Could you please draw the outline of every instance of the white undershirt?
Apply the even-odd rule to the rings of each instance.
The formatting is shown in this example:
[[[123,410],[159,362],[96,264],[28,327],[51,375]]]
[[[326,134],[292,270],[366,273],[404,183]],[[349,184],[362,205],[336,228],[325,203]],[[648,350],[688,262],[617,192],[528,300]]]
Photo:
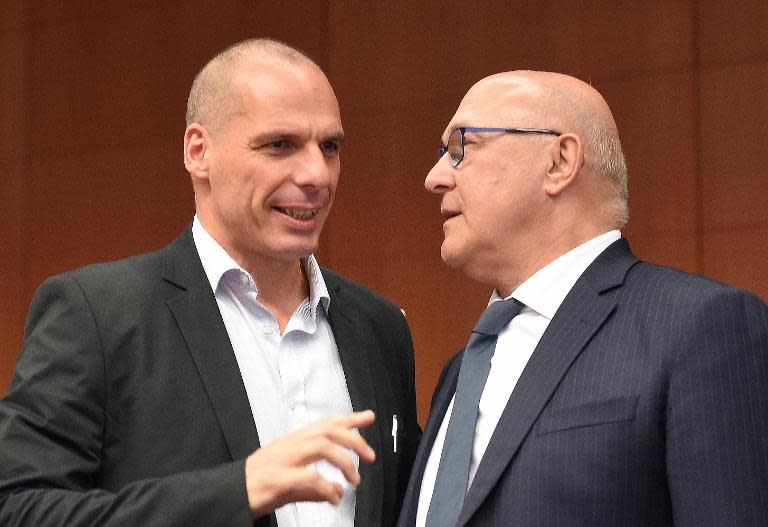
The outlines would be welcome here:
[[[330,296],[316,260],[312,255],[304,261],[311,296],[302,302],[290,318],[282,336],[277,320],[271,312],[258,301],[257,279],[241,268],[209,234],[195,215],[192,228],[193,238],[204,269],[213,291],[235,354],[246,391],[261,445],[265,446],[280,436],[309,424],[322,417],[350,413],[352,408],[343,371],[334,337],[327,318]],[[344,488],[343,500],[337,507],[327,503],[300,502],[284,505],[275,511],[279,527],[338,526],[353,527],[356,491],[336,468],[324,461],[310,465],[326,478],[340,482]],[[350,451],[356,465],[359,459]]]
[[[478,467],[515,385],[555,313],[580,276],[597,256],[620,237],[618,229],[603,234],[571,250],[538,271],[524,282],[510,295],[527,306],[499,334],[494,355],[491,361],[491,369],[480,400],[469,477],[468,490],[471,485]],[[417,511],[416,527],[424,527],[433,492],[444,441],[453,406],[452,399],[436,437],[423,475]],[[488,304],[502,299],[494,291]]]

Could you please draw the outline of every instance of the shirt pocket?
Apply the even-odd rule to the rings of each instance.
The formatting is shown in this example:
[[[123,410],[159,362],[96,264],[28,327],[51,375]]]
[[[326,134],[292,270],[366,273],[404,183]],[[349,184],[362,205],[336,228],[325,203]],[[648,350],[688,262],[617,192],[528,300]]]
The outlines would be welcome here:
[[[629,396],[596,401],[560,409],[542,415],[536,426],[536,434],[540,435],[574,429],[632,421],[635,417],[638,400],[638,396]]]

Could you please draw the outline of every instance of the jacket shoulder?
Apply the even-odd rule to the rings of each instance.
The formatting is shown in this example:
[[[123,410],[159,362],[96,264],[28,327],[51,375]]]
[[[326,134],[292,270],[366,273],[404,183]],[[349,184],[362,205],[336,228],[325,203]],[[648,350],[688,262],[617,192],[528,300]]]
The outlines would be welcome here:
[[[712,278],[692,273],[673,267],[641,261],[630,270],[627,276],[627,284],[655,289],[660,292],[679,297],[680,295],[702,297],[702,298],[726,296],[747,296],[757,298],[752,292],[722,282]]]
[[[163,275],[168,247],[165,248],[112,261],[94,263],[49,277],[44,283],[65,282],[75,282],[84,290],[119,292],[142,289],[145,284],[155,281]]]

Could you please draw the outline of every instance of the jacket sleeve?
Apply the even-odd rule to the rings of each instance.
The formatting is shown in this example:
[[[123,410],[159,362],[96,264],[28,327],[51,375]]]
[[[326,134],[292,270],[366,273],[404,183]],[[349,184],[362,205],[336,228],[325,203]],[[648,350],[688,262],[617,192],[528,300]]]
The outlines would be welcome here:
[[[210,525],[252,526],[245,490],[244,460],[188,472],[131,482],[118,489],[99,488],[105,421],[105,362],[101,336],[86,296],[74,278],[62,274],[45,282],[36,294],[29,312],[22,348],[8,392],[0,404],[0,525],[7,527],[165,526]]]
[[[768,506],[768,358],[768,307],[753,295],[735,290],[706,299],[699,309],[692,310],[679,333],[679,352],[671,369],[666,425],[667,441],[667,472],[675,526],[719,526],[726,525],[755,526],[764,525]]]

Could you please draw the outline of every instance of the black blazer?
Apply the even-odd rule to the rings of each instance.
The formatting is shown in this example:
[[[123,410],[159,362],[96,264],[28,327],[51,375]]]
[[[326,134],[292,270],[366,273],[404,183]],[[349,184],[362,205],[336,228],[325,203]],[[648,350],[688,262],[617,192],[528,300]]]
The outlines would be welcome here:
[[[231,344],[188,228],[177,240],[162,250],[114,262],[90,266],[47,279],[37,292],[29,312],[24,341],[10,388],[0,406],[0,501],[0,526],[248,526],[252,525],[245,492],[244,458],[259,446],[259,439]],[[378,454],[373,466],[361,463],[355,526],[394,525],[420,435],[416,420],[412,342],[406,322],[397,307],[363,287],[323,269],[330,296],[329,319],[337,344],[354,410],[372,408],[378,413],[375,425],[361,433]],[[398,453],[393,453],[391,427],[393,413],[401,420]],[[260,526],[275,524],[274,515],[255,522]]]
[[[543,335],[513,391],[469,489],[457,524],[461,526],[622,526],[765,526],[768,518],[768,307],[753,295],[693,275],[637,261],[625,240],[619,240],[600,255],[573,286]],[[446,365],[438,383],[398,525],[414,526],[423,472],[436,435],[455,390],[461,353]]]

